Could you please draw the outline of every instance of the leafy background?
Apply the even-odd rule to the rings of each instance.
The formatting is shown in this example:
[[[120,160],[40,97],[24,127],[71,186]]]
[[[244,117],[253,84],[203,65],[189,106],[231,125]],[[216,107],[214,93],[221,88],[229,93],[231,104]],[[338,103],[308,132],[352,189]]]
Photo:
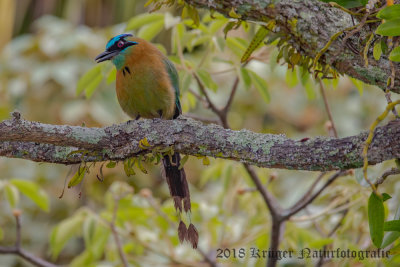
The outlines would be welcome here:
[[[318,87],[309,75],[296,68],[288,70],[287,65],[276,61],[279,52],[274,45],[262,46],[252,55],[256,58],[242,69],[239,61],[259,26],[243,23],[239,29],[229,31],[225,39],[224,27],[231,21],[219,15],[203,11],[199,13],[199,25],[195,26],[192,19],[181,15],[182,10],[174,6],[148,14],[151,7],[144,7],[145,1],[113,0],[59,1],[1,0],[0,5],[0,120],[7,119],[11,111],[18,109],[25,119],[55,124],[84,125],[91,127],[99,127],[129,120],[117,104],[114,86],[115,72],[109,62],[95,66],[94,57],[103,50],[108,39],[117,34],[129,32],[153,42],[176,64],[180,75],[182,106],[186,115],[215,120],[215,115],[195,96],[200,92],[190,72],[197,73],[213,100],[221,106],[226,102],[235,77],[240,77],[239,88],[228,118],[233,129],[245,129],[265,133],[284,134],[294,139],[328,134],[326,125],[327,117]],[[129,262],[134,266],[204,266],[204,256],[187,245],[179,245],[176,230],[178,220],[159,166],[144,165],[148,175],[137,169],[135,175],[127,177],[121,163],[112,168],[103,168],[104,182],[96,178],[101,164],[94,166],[79,185],[66,190],[60,199],[70,167],[50,164],[40,164],[23,160],[0,158],[0,245],[12,245],[15,239],[14,209],[22,210],[23,246],[35,254],[57,263],[75,266],[122,266],[110,228],[116,201],[118,205],[116,226]],[[191,156],[185,166],[190,183],[193,205],[191,219],[200,232],[200,250],[214,260],[218,248],[268,248],[270,218],[264,203],[241,164],[231,161],[210,159],[210,162]],[[341,178],[311,205],[286,224],[286,230],[280,248],[298,250],[305,247],[318,249],[327,244],[333,248],[374,249],[370,239],[367,215],[367,200],[370,193],[358,169],[354,175]],[[324,81],[335,124],[340,137],[357,134],[368,127],[386,106],[384,95],[380,90],[346,77],[333,81]],[[291,205],[306,191],[318,174],[312,172],[266,169],[257,169],[258,174],[284,207]],[[381,188],[393,197],[384,203],[387,216],[395,216],[398,207],[400,183],[393,175]],[[266,261],[246,257],[242,259],[216,259],[225,266],[264,266]],[[19,258],[1,255],[0,266],[31,266]],[[348,212],[342,225],[331,239],[324,236],[340,220],[340,214],[347,206]],[[370,179],[375,178],[394,162],[386,162],[369,169]],[[286,259],[279,264],[311,265],[313,261]],[[338,259],[333,261],[337,266],[357,264],[358,259]],[[400,257],[394,256],[382,263],[390,267],[400,263]],[[376,266],[375,260],[365,260],[360,263],[367,266]],[[182,60],[191,68],[183,68]]]

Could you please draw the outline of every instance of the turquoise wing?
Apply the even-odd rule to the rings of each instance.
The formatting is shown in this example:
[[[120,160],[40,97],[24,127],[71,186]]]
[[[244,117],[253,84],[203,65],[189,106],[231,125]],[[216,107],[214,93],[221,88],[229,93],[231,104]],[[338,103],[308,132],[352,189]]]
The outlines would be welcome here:
[[[174,118],[178,116],[182,113],[181,105],[179,100],[180,96],[179,83],[179,78],[178,73],[174,65],[171,61],[166,58],[163,59],[163,60],[168,74],[170,78],[175,91],[176,101],[176,107],[177,109],[175,113]]]

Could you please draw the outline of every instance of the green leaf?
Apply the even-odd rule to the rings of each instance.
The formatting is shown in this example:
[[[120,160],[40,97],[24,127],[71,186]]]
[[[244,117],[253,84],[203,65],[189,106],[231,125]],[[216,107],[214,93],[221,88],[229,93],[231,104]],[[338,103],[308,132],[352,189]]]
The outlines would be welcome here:
[[[268,86],[265,80],[262,78],[256,73],[254,71],[248,70],[249,73],[252,80],[253,84],[259,92],[263,98],[266,103],[269,103],[270,101],[270,96],[268,90]]]
[[[18,188],[19,191],[34,202],[35,204],[43,210],[47,212],[49,211],[49,200],[47,195],[36,183],[29,181],[17,179],[14,179],[10,180],[10,184],[11,183]]]
[[[182,19],[186,17],[190,17],[192,20],[194,25],[197,27],[200,25],[200,18],[197,9],[192,6],[185,4],[184,8],[182,9],[182,13],[181,15]]]
[[[400,5],[398,4],[394,4],[396,5],[387,6],[379,11],[376,17],[383,19],[390,20],[395,19],[400,17]]]
[[[287,69],[286,74],[286,82],[289,87],[295,87],[298,83],[298,77],[297,72],[295,67],[292,71],[292,69]]]
[[[88,216],[84,221],[83,226],[83,230],[82,234],[85,242],[86,247],[90,246],[91,243],[94,235],[96,224],[96,223],[92,216]]]
[[[400,232],[395,231],[391,231],[386,233],[385,234],[384,240],[383,240],[381,248],[385,248],[390,245],[400,237]]]
[[[368,1],[369,0],[332,0],[322,0],[322,1],[327,3],[330,2],[334,2],[346,8],[352,8],[356,7],[365,6]]]
[[[381,42],[378,42],[374,45],[373,50],[373,56],[376,61],[378,61],[380,59],[382,52]]]
[[[109,161],[111,162],[107,163],[106,167],[109,168],[114,168],[116,166],[116,162],[114,161]]]
[[[350,77],[350,79],[356,87],[358,90],[361,96],[363,93],[363,89],[364,85],[362,81],[355,79]]]
[[[383,54],[387,55],[389,51],[388,52],[389,48],[385,40],[383,39],[381,39],[380,44],[381,42],[381,46],[382,52]]]
[[[226,44],[229,48],[234,53],[238,56],[241,57],[246,50],[247,46],[242,39],[241,39],[237,37],[230,37],[226,38]]]
[[[203,82],[204,86],[208,88],[214,90],[212,91],[216,92],[218,88],[218,86],[213,80],[209,72],[203,69],[201,69],[197,71],[197,73],[201,81]]]
[[[1,227],[0,230],[0,239],[1,241],[4,237],[4,233]]]
[[[390,220],[392,221],[388,221],[384,223],[384,231],[393,231],[400,232],[400,220]]]
[[[392,198],[389,194],[385,193],[384,194],[383,192],[382,197],[383,202],[387,201],[387,200]]]
[[[308,99],[311,100],[315,99],[316,96],[315,89],[313,82],[310,80],[308,80],[304,86],[306,93]]]
[[[203,35],[196,37],[191,40],[190,43],[190,47],[193,48],[197,46],[198,46],[212,42],[211,41],[211,36],[209,35],[201,36]]]
[[[400,253],[400,244],[395,245],[393,248],[391,248],[389,252],[390,254],[388,255],[399,255]]]
[[[325,246],[333,243],[334,241],[334,239],[332,238],[321,238],[323,239],[319,239],[311,241],[310,240],[309,247],[312,248],[317,249],[321,249]]]
[[[224,34],[224,37],[226,40],[228,32],[239,25],[240,25],[240,21],[231,21],[227,23],[223,30]]]
[[[93,265],[95,260],[93,253],[90,251],[86,250],[80,254],[73,259],[72,262],[69,263],[69,267],[74,267],[91,266],[96,266],[94,265]]]
[[[261,26],[253,38],[250,44],[243,55],[241,59],[241,63],[246,62],[254,51],[258,48],[261,43],[265,38],[269,32],[269,31],[266,27],[262,26]]]
[[[87,90],[91,91],[91,95],[100,83],[102,79],[102,68],[103,68],[102,64],[100,64],[95,66],[86,72],[79,80],[77,84],[76,93],[78,95],[82,93],[83,91]]]
[[[135,172],[133,168],[134,160],[133,158],[127,158],[129,159],[125,159],[123,163],[124,165],[124,170],[127,176],[134,175],[135,175]]]
[[[211,23],[209,27],[210,34],[214,35],[214,34],[224,26],[227,21],[227,19],[218,19],[220,20],[216,20]]]
[[[142,160],[140,155],[139,158],[138,157],[136,161],[135,159],[135,166],[145,174],[149,173],[147,171],[142,164]]]
[[[396,47],[391,51],[391,52],[389,56],[389,58],[391,61],[400,62],[400,46]]]
[[[247,69],[245,68],[240,68],[240,76],[241,80],[243,83],[247,91],[251,85],[251,78],[249,73]]]
[[[164,27],[164,20],[159,20],[161,21],[156,21],[150,24],[148,24],[144,26],[138,31],[137,36],[144,39],[148,41],[150,41],[157,35],[161,32]]]
[[[5,192],[5,196],[11,207],[11,208],[15,208],[19,201],[19,193],[17,189],[14,185],[7,183],[6,183],[4,187]]]
[[[160,13],[146,13],[134,17],[128,21],[125,31],[128,31],[137,29],[145,25],[153,23],[157,21],[163,21],[164,19],[164,14]]]
[[[79,235],[82,229],[82,225],[84,218],[81,213],[78,213],[63,221],[56,226],[52,231],[50,238],[50,245],[52,257],[54,259],[56,259],[61,251],[69,240],[74,237]]]
[[[369,198],[368,203],[368,218],[370,231],[370,235],[373,243],[376,247],[380,248],[383,240],[384,232],[384,207],[382,199],[373,192],[372,192]]]
[[[390,245],[391,244],[400,237],[400,232],[386,232],[382,244],[382,248],[384,248]],[[400,206],[398,206],[394,217],[394,220],[399,220],[400,218]]]
[[[116,72],[117,74],[116,68],[112,68],[110,72],[108,74],[106,80],[107,84],[111,84],[112,82],[116,80]]]
[[[78,170],[70,180],[68,184],[68,188],[74,187],[75,186],[79,184],[83,179],[86,173],[86,167],[79,167],[79,169]]]
[[[178,168],[179,169],[181,170],[181,168],[182,170],[185,164],[189,158],[189,157],[190,156],[186,155],[181,159],[180,164]]]
[[[206,166],[210,165],[210,161],[208,157],[203,157],[203,165],[207,165]]]
[[[110,229],[104,227],[101,223],[97,221],[93,218],[87,218],[84,223],[83,234],[85,242],[86,248],[91,251],[95,260],[99,259],[103,255],[105,246],[107,242],[110,233]]]
[[[376,28],[376,33],[385,36],[399,36],[400,34],[400,18],[397,19],[389,20],[379,25],[377,29]]]

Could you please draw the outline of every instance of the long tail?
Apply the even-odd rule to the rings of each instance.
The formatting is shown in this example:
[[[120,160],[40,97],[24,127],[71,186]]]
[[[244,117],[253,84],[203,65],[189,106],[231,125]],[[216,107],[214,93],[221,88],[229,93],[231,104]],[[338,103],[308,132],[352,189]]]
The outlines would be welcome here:
[[[185,172],[183,168],[180,168],[180,155],[177,153],[175,153],[171,156],[168,155],[163,158],[164,171],[167,182],[169,187],[170,193],[173,198],[175,208],[181,212],[182,212],[182,208],[185,212],[189,212],[191,209],[190,195],[187,181]],[[192,246],[195,250],[197,248],[199,236],[196,228],[191,222],[188,228],[186,226],[184,222],[180,220],[178,231],[178,236],[181,243],[186,239]]]
[[[168,155],[164,156],[163,161],[164,168],[165,172],[165,176],[168,184],[171,196],[173,197],[175,208],[181,212],[182,212],[182,201],[183,203],[183,208],[186,213],[191,210],[190,194],[187,181],[185,172],[183,168],[179,169],[180,163],[180,156],[178,153],[174,153],[171,157]]]

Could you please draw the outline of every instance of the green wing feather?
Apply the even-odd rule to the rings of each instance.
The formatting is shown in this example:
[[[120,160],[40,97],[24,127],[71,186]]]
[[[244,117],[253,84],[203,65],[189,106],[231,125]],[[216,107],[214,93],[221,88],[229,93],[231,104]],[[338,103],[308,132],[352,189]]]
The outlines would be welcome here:
[[[171,61],[166,58],[163,59],[167,71],[170,78],[175,91],[176,101],[176,106],[179,112],[180,115],[182,112],[181,106],[179,98],[180,97],[179,82],[179,78],[178,73],[174,65]]]

